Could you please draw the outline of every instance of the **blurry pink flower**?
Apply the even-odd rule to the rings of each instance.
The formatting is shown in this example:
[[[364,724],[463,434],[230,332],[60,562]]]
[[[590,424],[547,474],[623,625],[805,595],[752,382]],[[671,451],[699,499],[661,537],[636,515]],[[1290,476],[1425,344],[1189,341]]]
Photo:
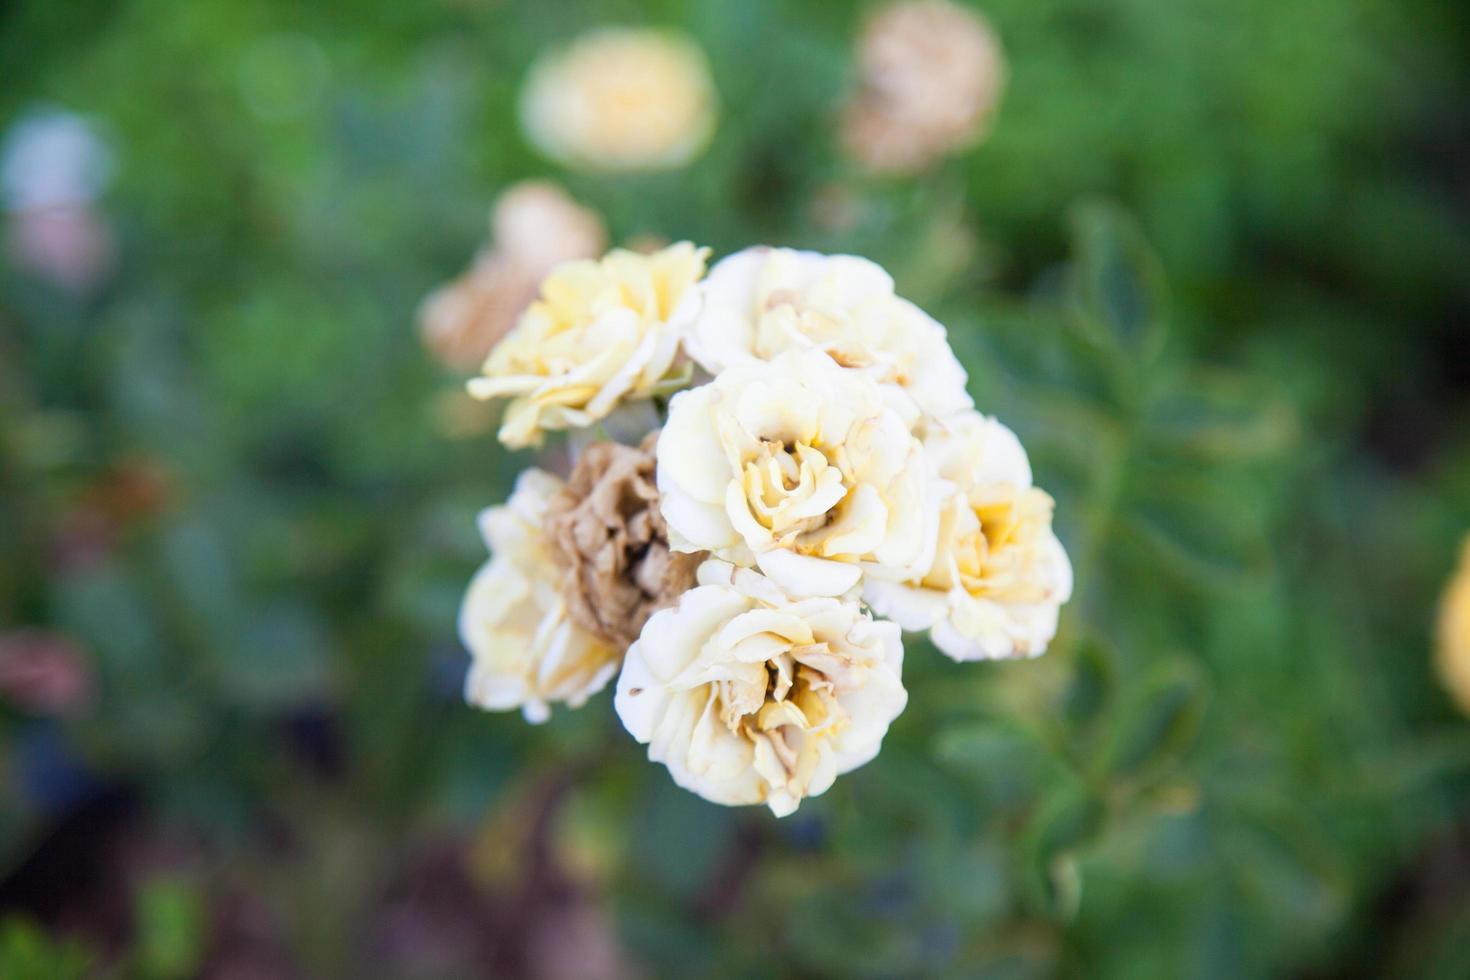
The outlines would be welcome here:
[[[66,715],[75,713],[91,701],[94,694],[94,679],[81,648],[66,636],[48,631],[25,629],[0,634],[0,698],[25,711],[47,715]]]
[[[11,215],[6,237],[6,250],[11,262],[17,267],[69,292],[84,293],[104,279],[115,266],[115,244],[110,228],[94,210],[86,206],[61,205],[52,207],[21,211]]]

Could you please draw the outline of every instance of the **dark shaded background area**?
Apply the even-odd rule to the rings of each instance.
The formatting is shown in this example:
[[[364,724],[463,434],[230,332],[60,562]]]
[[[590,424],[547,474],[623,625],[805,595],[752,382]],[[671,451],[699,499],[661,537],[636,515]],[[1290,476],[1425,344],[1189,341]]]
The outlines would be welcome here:
[[[984,144],[917,179],[867,177],[842,158],[832,123],[852,77],[851,46],[865,7],[825,0],[345,3],[93,1],[0,7],[0,128],[53,108],[84,114],[112,148],[115,175],[96,207],[114,242],[115,267],[88,289],[59,287],[10,260],[0,271],[0,646],[35,668],[0,686],[0,975],[161,977],[455,976],[1462,977],[1470,927],[1470,731],[1435,683],[1429,660],[1435,606],[1470,518],[1470,17],[1463,5],[1417,0],[987,0],[1011,70],[996,126]],[[606,216],[614,239],[690,238],[723,254],[758,241],[864,254],[893,270],[901,290],[948,325],[979,405],[1019,431],[1057,511],[1079,584],[1054,651],[1032,664],[953,665],[915,637],[904,666],[911,699],[876,760],[788,819],[712,807],[678,790],[620,729],[607,696],[540,727],[463,707],[455,608],[483,552],[472,522],[531,460],[499,449],[488,416],[466,425],[455,378],[423,353],[412,321],[418,299],[469,261],[496,193],[513,180],[545,174]],[[535,53],[598,23],[679,26],[707,48],[723,108],[713,146],[687,169],[633,178],[564,173],[536,157],[517,132],[515,92]]]

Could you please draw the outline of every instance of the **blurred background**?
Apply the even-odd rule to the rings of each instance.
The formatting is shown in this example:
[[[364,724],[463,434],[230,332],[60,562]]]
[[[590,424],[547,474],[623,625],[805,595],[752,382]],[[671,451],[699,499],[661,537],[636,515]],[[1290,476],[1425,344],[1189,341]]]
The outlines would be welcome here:
[[[1470,730],[1435,671],[1436,617],[1470,519],[1470,11],[1438,0],[1007,0],[898,9],[823,0],[437,0],[306,5],[269,0],[11,2],[0,9],[0,204],[0,974],[8,978],[577,977],[1470,977]],[[620,729],[608,693],[539,727],[465,707],[455,610],[483,550],[473,520],[534,457],[498,448],[495,412],[464,397],[463,381],[558,258],[688,238],[725,254],[757,241],[867,255],[892,270],[902,291],[947,324],[979,405],[1021,433],[1076,568],[1077,589],[1051,654],[1033,663],[956,665],[911,637],[904,674],[912,698],[877,759],[789,818],[711,806],[680,790]],[[1442,673],[1464,680],[1470,641],[1440,640]]]

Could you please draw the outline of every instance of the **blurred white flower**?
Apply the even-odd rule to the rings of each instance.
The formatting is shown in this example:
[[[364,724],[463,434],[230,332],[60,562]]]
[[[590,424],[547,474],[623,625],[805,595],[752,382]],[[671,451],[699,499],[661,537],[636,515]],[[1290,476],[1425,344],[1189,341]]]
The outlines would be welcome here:
[[[948,345],[945,328],[910,302],[895,295],[892,277],[875,263],[859,257],[755,246],[725,258],[714,266],[704,284],[705,305],[686,338],[686,348],[698,364],[713,375],[731,366],[769,359],[786,350],[812,348],[824,351],[840,364],[903,388],[925,414],[943,416],[972,407],[965,372]]]
[[[454,370],[478,367],[536,296],[542,278],[563,261],[594,258],[602,253],[606,245],[606,231],[599,215],[574,201],[557,183],[535,179],[515,184],[500,195],[491,214],[491,240],[462,276],[432,292],[421,305],[417,316],[425,346],[443,363]]]
[[[999,100],[1005,79],[1005,62],[999,42],[986,20],[974,11],[945,0],[903,0],[879,11],[867,24],[857,50],[858,89],[843,116],[842,137],[848,152],[865,167],[878,172],[911,173],[923,170],[942,157],[971,144],[982,135]]]
[[[111,180],[114,159],[105,142],[84,118],[65,112],[48,110],[29,115],[9,129],[0,152],[0,191],[9,219],[6,236],[7,252],[14,263],[59,287],[81,293],[99,282],[115,265],[115,244],[110,227],[94,204]]]
[[[498,438],[512,449],[540,443],[545,430],[587,427],[610,414],[623,400],[649,397],[673,366],[685,328],[699,310],[700,295],[696,285],[704,272],[707,251],[683,241],[649,256],[616,249],[599,261],[573,261],[558,266],[542,284],[540,297],[492,352],[483,369],[483,376],[470,380],[468,389],[475,398],[511,397]]]
[[[1441,681],[1461,711],[1470,714],[1470,536],[1463,543],[1460,561],[1447,586],[1440,605],[1437,630],[1436,665]]]
[[[82,117],[64,111],[46,110],[22,118],[7,134],[0,155],[0,187],[7,210],[14,211],[93,203],[110,182],[113,170],[113,155],[90,123]]]
[[[864,598],[878,614],[890,618],[908,630],[929,630],[937,647],[957,661],[1035,656],[1043,653],[1056,632],[1060,606],[1071,596],[1072,574],[1069,561],[1051,526],[1053,501],[1033,485],[1029,462],[1017,437],[1000,422],[971,411],[942,422],[927,421],[923,427],[925,451],[939,473],[955,490],[944,506],[933,564],[922,575],[901,583],[869,576],[864,585]]]
[[[542,55],[530,69],[521,97],[520,115],[527,137],[545,155],[567,166],[596,170],[627,171],[671,169],[686,164],[706,148],[714,132],[717,100],[707,61],[700,47],[682,34],[657,29],[605,28],[586,34],[565,48]]]
[[[520,708],[528,722],[539,723],[549,718],[549,702],[564,702],[574,709],[603,688],[617,671],[621,653],[573,623],[564,597],[563,571],[555,562],[542,528],[548,504],[564,487],[561,481],[542,470],[523,471],[509,500],[502,506],[488,509],[480,515],[480,529],[492,556],[472,580],[460,610],[459,633],[474,660],[466,678],[465,693],[468,702],[493,711]]]
[[[677,784],[717,804],[732,805],[766,804],[779,817],[795,811],[802,799],[826,792],[836,777],[874,758],[890,725],[907,704],[901,680],[902,648],[899,627],[870,619],[856,602],[829,598],[793,599],[757,572],[710,560],[699,568],[699,586],[683,594],[677,606],[655,613],[628,652],[614,703],[624,725],[637,740],[649,745],[649,759],[666,764]]]
[[[752,361],[724,369],[711,383],[675,395],[657,447],[657,481],[673,550],[705,551],[740,564],[754,564],[793,595],[841,595],[856,586],[866,567],[878,574],[901,578],[920,576],[932,563],[942,490],[910,428],[915,418],[901,414],[908,401],[888,396],[892,388],[839,365],[819,349],[795,349],[779,354],[769,362]]]

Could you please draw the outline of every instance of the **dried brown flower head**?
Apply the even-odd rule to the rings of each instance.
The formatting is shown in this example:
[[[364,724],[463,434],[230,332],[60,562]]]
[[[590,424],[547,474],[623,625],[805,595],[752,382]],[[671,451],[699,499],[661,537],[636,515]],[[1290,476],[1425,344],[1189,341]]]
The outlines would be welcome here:
[[[514,324],[517,316],[535,296],[535,285],[528,283],[515,265],[493,250],[480,252],[469,270],[458,279],[437,289],[425,299],[418,314],[422,339],[429,351],[448,368],[469,371],[481,364],[495,344]]]
[[[706,555],[669,552],[666,526],[658,506],[654,449],[659,433],[653,432],[637,448],[605,441],[588,446],[578,459],[565,490],[549,504],[544,526],[553,555],[567,569],[566,596],[571,617],[577,624],[622,649],[635,641],[651,613],[670,605],[694,583],[695,570]]]
[[[867,23],[857,50],[858,91],[844,111],[842,138],[849,153],[871,171],[908,174],[922,170],[942,157],[974,142],[981,135],[999,99],[1006,74],[1002,50],[991,27],[978,13],[945,0],[904,0],[882,10]]]

